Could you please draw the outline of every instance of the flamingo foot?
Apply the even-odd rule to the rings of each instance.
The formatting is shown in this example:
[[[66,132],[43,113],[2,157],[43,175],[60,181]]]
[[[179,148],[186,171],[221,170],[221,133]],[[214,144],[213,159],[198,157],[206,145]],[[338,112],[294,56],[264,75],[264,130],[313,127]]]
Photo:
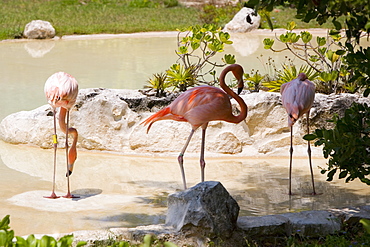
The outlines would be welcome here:
[[[44,198],[53,199],[61,198],[59,197],[61,196],[57,196],[53,191],[52,194],[49,196],[44,196]]]
[[[62,197],[65,198],[80,198],[80,196],[73,195],[69,192],[64,196]]]

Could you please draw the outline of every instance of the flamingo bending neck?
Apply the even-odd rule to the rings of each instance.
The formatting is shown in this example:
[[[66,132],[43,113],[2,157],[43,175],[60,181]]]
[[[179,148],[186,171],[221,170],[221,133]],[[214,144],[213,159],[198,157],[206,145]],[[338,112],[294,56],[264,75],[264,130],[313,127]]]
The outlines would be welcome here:
[[[242,90],[244,86],[243,77],[243,69],[240,65],[234,64],[227,67],[221,72],[219,80],[220,82],[220,87],[229,95],[236,100],[240,107],[240,114],[236,116],[234,116],[234,114],[232,119],[227,119],[226,121],[234,123],[238,123],[242,121],[246,118],[248,112],[248,108],[243,99],[226,85],[225,80],[227,73],[231,71],[234,75],[238,82],[238,92]]]

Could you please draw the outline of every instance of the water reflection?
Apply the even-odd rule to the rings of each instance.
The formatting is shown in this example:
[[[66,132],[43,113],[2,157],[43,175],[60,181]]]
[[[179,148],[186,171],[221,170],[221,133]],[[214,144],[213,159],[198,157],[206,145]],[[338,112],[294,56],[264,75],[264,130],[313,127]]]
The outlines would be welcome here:
[[[111,227],[130,227],[139,225],[164,223],[166,211],[167,195],[181,189],[182,185],[176,157],[140,157],[93,153],[80,151],[74,173],[71,179],[72,192],[82,198],[72,200],[63,198],[52,200],[43,198],[44,195],[49,195],[51,189],[52,169],[52,150],[45,150],[31,147],[10,145],[0,142],[0,154],[4,165],[0,166],[1,177],[0,184],[2,191],[0,198],[0,215],[11,214],[11,225],[18,234],[67,232],[86,229],[103,229]],[[324,194],[319,196],[310,196],[311,186],[307,158],[295,158],[292,187],[295,196],[289,197],[287,193],[288,183],[288,158],[259,159],[243,158],[207,158],[206,180],[220,181],[237,201],[241,208],[240,215],[263,215],[308,210],[324,209],[359,205],[363,205],[370,202],[370,188],[356,181],[346,184],[342,181],[326,182],[325,176],[320,174],[318,169],[315,169],[317,191]],[[188,155],[185,166],[189,186],[195,185],[200,179],[199,161],[197,155]],[[64,164],[64,150],[59,150],[58,155],[57,184],[56,194],[61,195],[66,194],[66,184]],[[326,161],[322,159],[313,159],[314,167],[323,166]]]
[[[24,45],[25,50],[34,58],[40,58],[51,51],[55,45],[55,42],[53,41],[35,41],[31,42],[26,42]]]

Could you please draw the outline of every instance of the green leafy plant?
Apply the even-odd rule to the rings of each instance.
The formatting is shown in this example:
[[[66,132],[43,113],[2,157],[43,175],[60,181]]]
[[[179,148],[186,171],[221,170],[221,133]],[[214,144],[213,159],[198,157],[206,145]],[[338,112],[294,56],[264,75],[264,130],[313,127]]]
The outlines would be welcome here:
[[[168,85],[172,86],[179,89],[179,91],[185,91],[189,87],[196,86],[197,82],[194,65],[186,68],[183,66],[179,64],[173,64],[170,68],[170,69],[166,71],[167,75],[167,81]]]
[[[62,237],[58,240],[50,236],[44,235],[41,239],[37,239],[33,234],[29,235],[25,240],[23,237],[17,236],[15,237],[16,241],[13,241],[14,237],[14,231],[10,229],[10,215],[6,215],[0,222],[0,246],[3,247],[43,247],[49,247],[53,246],[58,247],[68,247],[72,246],[73,239],[73,235],[67,235]],[[75,246],[78,247],[86,245],[86,242],[81,241]]]
[[[339,172],[339,179],[346,178],[346,183],[357,178],[362,182],[370,185],[370,179],[366,177],[370,174],[370,108],[366,103],[364,104],[355,103],[348,109],[346,109],[344,116],[340,118],[336,115],[330,120],[334,125],[334,129],[316,129],[314,133],[304,136],[304,140],[315,140],[315,146],[319,146],[323,145],[323,156],[328,159],[328,168],[322,168],[321,174],[327,173],[327,181],[332,181],[335,174]]]
[[[366,231],[366,232],[370,234],[370,220],[368,219],[361,219],[359,222],[361,223]]]
[[[210,24],[206,24],[202,26],[195,25],[179,31],[177,38],[178,49],[177,49],[176,53],[179,58],[177,63],[184,67],[184,71],[188,71],[192,73],[198,82],[202,83],[206,83],[204,76],[212,73],[216,67],[222,67],[228,64],[232,64],[236,62],[234,55],[229,54],[225,54],[219,63],[212,60],[215,55],[224,51],[224,46],[231,44],[230,35],[214,25]]]
[[[14,232],[12,229],[11,231],[9,226],[10,222],[10,215],[7,215],[1,220],[0,225],[0,246],[9,247],[7,246],[12,246],[12,241],[14,237]]]
[[[155,73],[157,74],[153,74],[153,77],[148,79],[147,82],[149,84],[144,87],[147,88],[151,88],[151,89],[156,91],[156,97],[160,97],[165,96],[166,92],[166,90],[172,86],[171,82],[167,81],[167,73]]]
[[[332,30],[328,33],[328,37],[316,37],[316,40],[313,39],[313,35],[307,31],[301,31],[299,34],[292,31],[296,26],[295,22],[291,22],[287,24],[287,31],[285,34],[281,34],[277,40],[284,45],[284,49],[277,50],[273,48],[275,41],[274,39],[268,38],[263,41],[265,49],[269,49],[275,52],[279,52],[287,50],[291,52],[295,57],[305,62],[305,64],[320,74],[319,81],[321,85],[318,86],[318,91],[324,93],[353,92],[360,90],[360,84],[359,80],[351,80],[352,73],[342,73],[340,72],[351,70],[350,72],[355,70],[343,62],[348,52],[346,46],[342,44],[341,40],[343,39],[339,31]],[[353,46],[356,43],[352,42]]]
[[[257,92],[259,91],[263,80],[265,76],[260,74],[258,70],[256,71],[252,70],[251,73],[252,74],[246,73],[244,73],[244,77],[248,88],[251,92]]]
[[[157,239],[152,235],[148,234],[144,237],[143,242],[140,246],[141,247],[153,247],[151,246],[158,247],[176,247],[178,246],[170,242],[164,241],[166,242],[160,241]]]
[[[370,93],[370,47],[365,48],[361,47],[357,50],[350,44],[346,42],[346,46],[349,52],[346,57],[343,57],[348,65],[348,70],[352,72],[352,76],[349,80],[349,83],[353,84],[358,85],[358,83],[361,88],[365,88],[364,92],[364,96],[367,97]]]
[[[277,70],[275,77],[277,79],[273,80],[266,80],[261,84],[265,87],[269,89],[269,91],[279,91],[281,86],[281,85],[294,79],[296,79],[300,72],[301,73],[305,73],[310,81],[313,81],[318,77],[319,73],[318,73],[311,68],[305,65],[301,66],[298,70],[294,64],[286,65],[288,64],[284,64],[282,65],[283,69],[281,70]]]

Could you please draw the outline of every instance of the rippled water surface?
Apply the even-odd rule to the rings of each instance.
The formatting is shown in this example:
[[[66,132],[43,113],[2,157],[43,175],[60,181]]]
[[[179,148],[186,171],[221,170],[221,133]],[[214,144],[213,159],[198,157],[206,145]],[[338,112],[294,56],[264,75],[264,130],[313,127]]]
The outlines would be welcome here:
[[[18,235],[34,233],[51,233],[90,229],[103,229],[111,227],[129,227],[138,225],[163,223],[165,219],[167,195],[182,189],[179,169],[176,157],[154,157],[150,156],[138,157],[80,151],[75,170],[71,178],[72,191],[81,198],[70,200],[64,199],[50,200],[42,197],[50,194],[52,177],[52,150],[44,150],[39,148],[7,144],[0,141],[0,206],[0,217],[10,213],[12,227]],[[62,70],[74,75],[82,88],[98,87],[140,89],[152,74],[164,71],[176,61],[176,37],[129,36],[120,38],[103,39],[14,42],[0,42],[0,83],[2,90],[0,120],[11,113],[23,110],[30,110],[46,103],[43,91],[44,82],[52,73]],[[294,162],[294,173],[293,188],[296,195],[291,197],[287,196],[288,176],[288,158],[276,158],[256,159],[243,157],[233,158],[207,158],[206,179],[220,181],[241,206],[240,215],[264,215],[315,209],[323,209],[359,205],[369,203],[370,188],[356,181],[346,184],[342,181],[327,182],[316,166],[325,166],[325,159],[314,159],[315,174],[319,196],[308,196],[311,189],[308,165],[306,158],[297,158]],[[272,56],[278,64],[285,60],[284,54],[277,55],[263,49],[262,45],[263,35],[246,35],[234,38],[234,45],[227,48],[226,52],[236,54],[238,62],[248,71],[253,68],[264,70],[262,59],[266,61],[268,56]],[[189,186],[195,185],[200,180],[199,162],[197,156],[190,155],[184,160]],[[64,162],[64,150],[59,150],[58,156],[57,195],[63,195],[66,191],[66,186]]]

